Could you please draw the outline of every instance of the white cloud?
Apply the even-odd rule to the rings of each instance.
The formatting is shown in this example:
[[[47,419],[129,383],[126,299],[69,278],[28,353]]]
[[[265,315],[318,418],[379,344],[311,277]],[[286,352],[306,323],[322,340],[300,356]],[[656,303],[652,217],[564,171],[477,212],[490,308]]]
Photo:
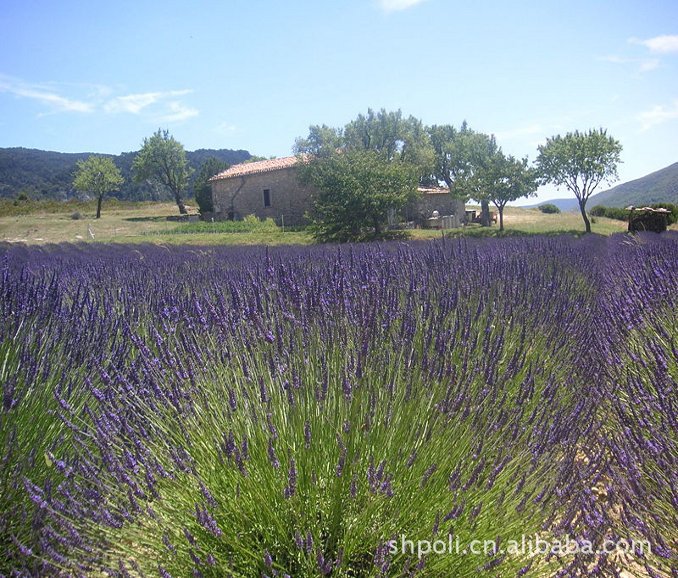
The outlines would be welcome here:
[[[228,122],[224,121],[217,125],[214,130],[219,133],[224,134],[235,132],[238,128],[236,126]]]
[[[647,130],[655,126],[663,124],[671,121],[678,120],[678,99],[675,99],[670,105],[656,105],[650,109],[639,114],[638,119],[641,123],[642,130]]]
[[[94,104],[87,102],[68,98],[59,94],[54,90],[48,88],[26,84],[22,81],[1,75],[0,78],[0,92],[6,92],[21,98],[25,98],[37,101],[47,105],[54,111],[58,111],[88,113],[94,111]]]
[[[626,58],[612,55],[611,56],[602,57],[601,60],[617,64],[631,64],[638,65],[640,72],[648,72],[657,69],[660,65],[660,60],[656,58]]]
[[[104,110],[109,113],[122,113],[139,114],[146,108],[159,102],[165,99],[187,94],[193,91],[188,90],[178,90],[180,91],[151,92],[125,95],[113,98],[104,104]]]
[[[200,114],[198,110],[187,105],[178,98],[194,92],[190,89],[162,91],[153,91],[115,96],[118,91],[106,86],[81,84],[75,86],[85,96],[81,99],[73,99],[65,97],[61,93],[66,85],[61,84],[59,90],[50,84],[44,85],[32,84],[0,73],[0,93],[4,92],[20,98],[31,99],[48,107],[47,113],[59,112],[123,114],[148,115],[156,122],[179,122]],[[74,91],[73,86],[69,86],[69,91]]]
[[[426,0],[379,0],[379,3],[382,9],[388,12],[404,10],[414,6],[421,3]]]
[[[177,101],[173,101],[168,103],[166,112],[160,116],[157,120],[161,122],[171,123],[176,122],[180,122],[196,116],[200,113],[198,110],[194,108],[188,107]]]
[[[663,35],[644,40],[636,38],[631,38],[629,42],[642,45],[648,48],[651,52],[664,54],[678,52],[678,35]]]
[[[123,96],[115,97],[104,104],[104,111],[110,113],[122,113],[139,114],[145,108],[155,103],[160,97],[161,93],[152,93],[134,94]]]

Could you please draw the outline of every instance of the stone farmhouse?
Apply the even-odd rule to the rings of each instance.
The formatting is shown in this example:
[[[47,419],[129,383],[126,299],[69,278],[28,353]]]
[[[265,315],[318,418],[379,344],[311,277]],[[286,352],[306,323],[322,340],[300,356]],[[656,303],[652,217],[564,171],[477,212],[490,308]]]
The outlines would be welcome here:
[[[210,179],[214,212],[203,215],[203,219],[226,220],[240,220],[251,213],[262,219],[273,218],[278,225],[293,226],[307,224],[306,214],[312,210],[312,197],[314,192],[311,187],[302,185],[297,177],[296,166],[300,159],[295,156],[240,164],[233,166]],[[431,188],[420,188],[417,201],[406,208],[401,216],[403,220],[423,224],[436,211],[441,215],[457,215],[459,219],[464,217],[464,203],[451,197],[447,189]]]
[[[308,187],[302,186],[297,178],[295,165],[300,161],[296,156],[237,164],[211,178],[212,197],[214,214],[207,216],[219,220],[240,220],[248,215],[253,214],[262,219],[273,218],[277,224],[300,225],[305,223],[304,214],[311,209],[311,198],[312,192]]]

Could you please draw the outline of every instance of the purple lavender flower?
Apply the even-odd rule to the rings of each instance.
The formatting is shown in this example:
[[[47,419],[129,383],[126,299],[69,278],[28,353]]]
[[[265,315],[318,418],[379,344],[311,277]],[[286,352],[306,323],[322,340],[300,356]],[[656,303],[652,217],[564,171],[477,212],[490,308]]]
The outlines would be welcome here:
[[[270,570],[273,568],[273,560],[268,550],[264,550],[264,563],[266,567]]]
[[[280,463],[277,457],[273,443],[273,439],[269,437],[268,448],[268,452],[269,460],[272,466],[277,469],[280,467]]]
[[[288,499],[295,495],[296,491],[297,483],[297,478],[296,463],[294,458],[290,458],[290,464],[288,474],[288,482],[286,487],[284,491],[284,498]]]
[[[311,427],[310,423],[307,419],[304,425],[304,433],[305,447],[306,449],[310,449],[311,445]]]

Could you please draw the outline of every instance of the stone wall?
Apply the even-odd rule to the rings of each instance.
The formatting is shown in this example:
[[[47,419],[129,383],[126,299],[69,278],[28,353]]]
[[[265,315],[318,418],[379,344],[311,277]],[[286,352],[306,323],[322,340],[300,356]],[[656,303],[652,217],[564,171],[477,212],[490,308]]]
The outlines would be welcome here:
[[[279,225],[294,226],[307,224],[304,214],[311,210],[311,190],[299,183],[295,167],[233,177],[214,181],[212,187],[215,220],[239,220],[252,213],[261,219],[272,218]],[[270,206],[264,206],[265,189],[269,191]]]
[[[628,232],[652,231],[651,232],[661,233],[667,230],[667,215],[670,212],[664,209],[654,210],[652,209],[645,209],[631,210],[628,223]]]
[[[408,221],[413,221],[422,227],[428,218],[432,216],[434,211],[438,211],[440,216],[452,215],[456,215],[463,220],[465,213],[465,205],[463,201],[454,198],[447,191],[431,193],[419,193],[416,202],[410,204],[404,211],[404,218]]]

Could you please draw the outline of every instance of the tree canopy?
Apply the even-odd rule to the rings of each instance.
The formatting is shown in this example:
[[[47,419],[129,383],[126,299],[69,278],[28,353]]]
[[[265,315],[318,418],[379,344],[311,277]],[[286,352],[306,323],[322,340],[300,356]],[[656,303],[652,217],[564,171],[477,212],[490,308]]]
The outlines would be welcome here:
[[[506,205],[523,197],[527,197],[535,194],[538,186],[536,172],[533,168],[529,167],[527,158],[517,159],[511,155],[505,155],[499,148],[491,157],[482,177],[483,181],[482,187],[486,192],[485,197],[494,204],[499,214],[500,231],[504,231],[503,218]]]
[[[416,168],[420,180],[431,174],[434,156],[427,129],[420,120],[412,116],[404,118],[401,111],[389,112],[383,109],[377,112],[369,108],[366,115],[361,114],[342,128],[332,128],[325,125],[315,125],[310,127],[308,137],[296,140],[295,153],[306,153],[316,156],[329,156],[338,151],[372,151],[387,161],[407,162]]]
[[[488,166],[491,157],[498,149],[495,138],[482,133],[475,132],[464,122],[459,130],[451,125],[435,125],[429,128],[430,137],[434,152],[433,176],[435,180],[443,182],[448,186],[451,194],[464,200],[471,198],[479,200],[482,171]]]
[[[78,161],[75,177],[73,183],[74,188],[81,192],[94,194],[97,198],[97,206],[96,219],[100,218],[103,198],[105,194],[117,190],[124,181],[124,180],[118,168],[110,157],[92,155],[85,160]]]
[[[620,157],[622,146],[617,140],[608,135],[605,129],[592,129],[585,133],[577,131],[549,138],[545,144],[538,147],[537,167],[542,184],[551,183],[558,187],[564,186],[573,193],[577,199],[587,233],[592,230],[586,211],[586,203],[595,190],[602,182],[611,183],[617,180],[617,165],[621,162]]]
[[[154,182],[168,189],[172,194],[181,214],[187,213],[182,197],[188,186],[188,180],[192,169],[189,167],[183,145],[173,138],[167,130],[158,129],[150,138],[145,138],[141,149],[133,161],[133,172],[135,181],[139,182],[146,181]]]
[[[472,199],[482,205],[483,224],[489,224],[489,207],[491,202],[498,210],[502,230],[505,205],[522,197],[534,195],[538,186],[551,182],[558,186],[565,186],[576,195],[587,231],[591,229],[585,210],[586,202],[601,182],[611,182],[617,179],[617,165],[620,161],[621,145],[602,129],[581,133],[577,131],[548,139],[545,145],[540,146],[536,166],[529,166],[528,159],[504,154],[494,136],[472,130],[465,121],[458,128],[450,124],[427,126],[413,116],[404,118],[400,110],[393,112],[369,109],[366,114],[361,114],[341,128],[333,128],[323,124],[311,126],[307,137],[296,139],[295,152],[309,154],[314,160],[335,157],[339,154],[369,152],[384,163],[395,163],[400,166],[406,165],[416,173],[417,182],[422,185],[436,185],[445,183],[451,195],[464,201]],[[346,164],[354,155],[350,154],[334,164],[335,169]]]
[[[318,192],[314,202],[314,232],[317,239],[343,241],[382,236],[389,212],[397,213],[416,196],[417,185],[432,172],[433,152],[427,131],[421,121],[413,117],[403,118],[401,111],[392,112],[368,110],[366,115],[361,114],[342,128],[332,128],[325,125],[310,126],[308,137],[295,140],[295,153],[310,155],[299,169],[302,180],[313,185]]]
[[[536,191],[537,186],[534,173],[528,166],[528,159],[517,160],[512,156],[506,156],[498,145],[494,136],[474,131],[464,122],[458,130],[452,125],[433,126],[428,129],[435,154],[433,178],[446,184],[451,194],[464,200],[472,199],[481,204],[483,211],[483,225],[489,225],[489,202],[493,203],[499,211],[500,230],[503,230],[503,212],[507,203],[529,195]]]
[[[347,241],[381,237],[390,211],[398,212],[415,196],[418,180],[417,170],[413,165],[400,161],[390,161],[374,150],[349,150],[321,157],[315,157],[300,166],[300,177],[303,182],[313,185],[317,192],[314,202],[313,225],[312,229],[316,239],[323,241]]]

